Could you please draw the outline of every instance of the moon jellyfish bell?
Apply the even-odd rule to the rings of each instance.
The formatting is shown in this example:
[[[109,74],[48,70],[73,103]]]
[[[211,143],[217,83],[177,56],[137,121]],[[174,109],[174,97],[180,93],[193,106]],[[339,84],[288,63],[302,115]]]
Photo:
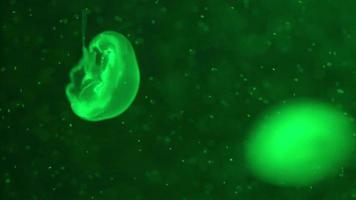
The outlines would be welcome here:
[[[140,79],[139,70],[134,50],[129,40],[121,34],[113,31],[106,31],[97,35],[89,44],[88,49],[83,45],[83,56],[77,65],[70,71],[70,82],[66,88],[66,94],[74,113],[84,120],[93,121],[99,121],[112,118],[119,115],[129,108],[136,96],[138,91]]]
[[[246,157],[249,168],[256,178],[275,185],[286,186],[310,186],[328,177],[336,174],[340,171],[350,157],[354,148],[353,127],[352,121],[342,112],[335,108],[329,105],[317,102],[305,101],[299,101],[297,102],[281,105],[265,115],[260,120],[254,128],[249,137],[246,144]]]

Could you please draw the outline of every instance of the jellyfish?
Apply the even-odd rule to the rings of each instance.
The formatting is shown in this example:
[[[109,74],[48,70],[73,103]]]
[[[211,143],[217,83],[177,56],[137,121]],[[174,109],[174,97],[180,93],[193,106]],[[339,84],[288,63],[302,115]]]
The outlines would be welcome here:
[[[83,55],[79,62],[70,72],[70,81],[66,88],[66,95],[73,111],[76,115],[85,120],[92,121],[99,121],[113,118],[119,115],[129,108],[136,96],[138,91],[140,79],[139,69],[134,50],[129,40],[121,34],[114,31],[106,31],[102,32],[93,38],[89,44],[88,49],[85,45],[85,39],[84,35],[86,14],[83,14],[83,27],[82,31],[83,35]]]
[[[353,135],[353,127],[352,120],[343,114],[345,113],[337,109],[330,105],[314,101],[308,100],[306,101],[297,101],[279,106],[265,115],[253,130],[246,144],[246,156],[248,165],[255,177],[271,184],[282,186],[296,187],[309,186],[313,185],[337,174],[351,156],[354,148]]]

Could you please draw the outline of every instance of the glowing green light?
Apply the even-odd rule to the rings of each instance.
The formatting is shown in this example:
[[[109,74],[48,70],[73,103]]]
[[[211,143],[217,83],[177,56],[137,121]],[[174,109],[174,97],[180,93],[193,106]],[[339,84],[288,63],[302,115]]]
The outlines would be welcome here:
[[[297,102],[278,107],[275,111],[268,113],[255,128],[250,137],[247,143],[246,155],[249,166],[255,176],[267,182],[278,185],[291,186],[306,186],[317,182],[339,171],[342,166],[351,154],[353,147],[352,126],[350,120],[339,111],[327,105],[311,102]]]

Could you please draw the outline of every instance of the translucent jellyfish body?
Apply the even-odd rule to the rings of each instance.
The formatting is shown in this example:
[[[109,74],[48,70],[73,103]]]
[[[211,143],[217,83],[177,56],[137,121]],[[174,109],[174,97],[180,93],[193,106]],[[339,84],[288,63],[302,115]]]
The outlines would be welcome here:
[[[66,94],[69,100],[73,112],[81,118],[90,121],[98,121],[112,118],[117,116],[124,112],[132,103],[138,91],[140,79],[139,69],[133,47],[127,38],[116,32],[110,31],[106,31],[97,35],[90,43],[88,49],[83,46],[83,56],[78,64],[70,71],[70,82],[66,88]]]
[[[301,101],[287,104],[277,107],[262,118],[253,130],[247,143],[246,155],[249,166],[255,176],[262,180],[276,185],[285,186],[310,186],[326,178],[341,171],[342,167],[350,156],[353,149],[353,127],[350,119],[338,110],[330,106],[321,103],[306,101]]]

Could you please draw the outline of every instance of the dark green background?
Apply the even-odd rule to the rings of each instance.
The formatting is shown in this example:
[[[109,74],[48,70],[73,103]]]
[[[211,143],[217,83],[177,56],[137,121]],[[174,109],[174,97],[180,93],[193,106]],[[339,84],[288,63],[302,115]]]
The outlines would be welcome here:
[[[167,200],[275,200],[339,200],[356,199],[356,178],[355,159],[336,177],[328,179],[311,187],[299,188],[286,188],[273,186],[255,179],[249,172],[244,161],[244,144],[257,117],[272,106],[292,98],[306,97],[334,104],[356,117],[356,1],[352,0],[135,0],[100,0],[86,1],[64,0],[0,0],[1,33],[0,44],[0,200]],[[87,42],[97,34],[106,30],[113,30],[125,34],[134,45],[141,72],[141,83],[138,95],[132,106],[122,115],[110,120],[94,123],[83,121],[73,114],[63,91],[69,80],[69,71],[79,60],[82,55],[81,42],[81,9],[88,7]]]

